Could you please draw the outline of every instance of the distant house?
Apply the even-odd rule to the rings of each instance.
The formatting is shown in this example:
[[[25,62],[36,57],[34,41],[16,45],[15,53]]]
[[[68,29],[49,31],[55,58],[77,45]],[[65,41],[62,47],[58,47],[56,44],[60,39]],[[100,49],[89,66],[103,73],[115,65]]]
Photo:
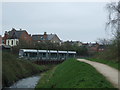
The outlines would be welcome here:
[[[78,41],[74,41],[72,42],[78,46],[82,46],[82,42]]]
[[[62,44],[67,43],[71,45],[73,45],[82,46],[82,42],[78,41],[66,41]]]
[[[90,46],[89,45],[88,41],[87,43],[82,43],[82,46],[86,47]]]
[[[3,38],[3,43],[6,45],[15,46],[19,44],[20,40],[23,41],[25,41],[29,43],[32,41],[32,37],[28,34],[26,30],[21,30],[23,29],[17,30],[13,28],[12,29],[12,30],[7,32],[6,30]]]
[[[105,50],[106,49],[106,45],[103,45],[96,42],[90,43],[92,42],[88,43],[82,43],[82,46],[85,46],[88,50],[90,52],[101,52]]]
[[[40,42],[51,41],[49,42],[56,43],[61,43],[61,41],[57,35],[55,34],[47,34],[45,31],[43,35],[41,34],[36,35],[32,35],[32,37],[33,41]]]
[[[96,41],[96,43],[89,43],[89,48],[91,52],[98,52],[99,45]]]
[[[101,52],[105,50],[106,49],[106,45],[104,45],[100,44],[98,48],[98,51]]]

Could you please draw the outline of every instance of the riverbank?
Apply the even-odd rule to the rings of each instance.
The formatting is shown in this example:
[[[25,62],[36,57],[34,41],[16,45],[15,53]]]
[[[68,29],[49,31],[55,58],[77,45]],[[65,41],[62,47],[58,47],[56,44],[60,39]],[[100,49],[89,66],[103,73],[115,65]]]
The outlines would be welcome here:
[[[50,65],[38,65],[34,64],[29,61],[24,60],[20,60],[15,56],[14,55],[7,52],[3,52],[2,55],[2,85],[3,87],[7,87],[11,85],[20,79],[34,75],[42,72],[47,70],[52,66]]]
[[[37,85],[36,88],[114,88],[112,84],[106,80],[106,78],[102,75],[94,68],[90,65],[83,62],[80,62],[74,59],[70,59],[68,60],[67,60],[61,64],[60,64],[56,67],[51,70],[44,73],[41,77],[41,79]]]
[[[40,75],[35,75],[30,77],[24,78],[18,81],[9,87],[9,88],[13,89],[11,88],[27,88],[25,89],[29,88],[33,88],[34,89],[40,78]]]

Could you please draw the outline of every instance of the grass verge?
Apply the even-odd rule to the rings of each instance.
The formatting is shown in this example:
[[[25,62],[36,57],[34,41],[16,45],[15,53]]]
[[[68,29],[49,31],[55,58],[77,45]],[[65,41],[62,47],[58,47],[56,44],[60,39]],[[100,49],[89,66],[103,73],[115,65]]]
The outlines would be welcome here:
[[[120,66],[120,62],[112,60],[107,60],[99,59],[91,58],[87,58],[87,60],[99,62],[110,66],[119,70],[120,70],[119,64]]]
[[[15,81],[19,81],[18,80],[23,78],[26,77],[42,72],[48,69],[49,66],[46,66],[42,65],[42,66],[34,64],[30,62],[25,60],[21,60],[17,59],[14,55],[7,52],[3,52],[2,55],[2,86],[4,87],[9,86],[15,82]]]
[[[46,72],[43,74],[41,79],[37,85],[36,88],[113,88],[113,86],[108,82],[104,76],[97,72],[95,68],[94,68],[90,65],[83,62],[80,62],[74,59],[71,59],[67,60],[61,64],[51,70]]]

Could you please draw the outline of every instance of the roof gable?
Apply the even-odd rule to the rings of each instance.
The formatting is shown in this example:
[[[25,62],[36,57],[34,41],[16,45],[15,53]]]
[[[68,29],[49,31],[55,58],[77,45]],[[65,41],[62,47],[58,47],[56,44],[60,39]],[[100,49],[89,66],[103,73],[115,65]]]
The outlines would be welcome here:
[[[20,39],[21,35],[24,33],[26,33],[26,30],[21,30],[17,31],[15,30],[13,31],[14,30],[8,32],[9,36],[9,39]]]
[[[17,38],[20,38],[23,33],[26,33],[26,31],[24,30],[20,31],[16,31],[16,34]]]
[[[47,37],[48,40],[52,40],[55,36],[55,34],[49,34]]]

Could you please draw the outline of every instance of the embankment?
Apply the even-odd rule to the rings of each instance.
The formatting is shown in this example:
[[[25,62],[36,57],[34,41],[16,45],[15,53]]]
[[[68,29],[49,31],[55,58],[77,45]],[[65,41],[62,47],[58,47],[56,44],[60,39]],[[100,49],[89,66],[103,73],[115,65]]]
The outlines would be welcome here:
[[[15,56],[14,55],[7,52],[3,52],[2,55],[2,86],[5,87],[9,86],[20,79],[36,74],[37,74],[46,70],[50,67],[49,66],[41,65],[42,66],[34,64],[29,61],[24,60],[20,60]]]
[[[95,68],[90,65],[83,62],[80,62],[74,59],[70,59],[65,61],[64,62],[51,70],[44,73],[41,78],[37,86],[35,87],[38,88],[113,88],[112,84],[106,80],[106,78],[97,71],[96,70]]]

